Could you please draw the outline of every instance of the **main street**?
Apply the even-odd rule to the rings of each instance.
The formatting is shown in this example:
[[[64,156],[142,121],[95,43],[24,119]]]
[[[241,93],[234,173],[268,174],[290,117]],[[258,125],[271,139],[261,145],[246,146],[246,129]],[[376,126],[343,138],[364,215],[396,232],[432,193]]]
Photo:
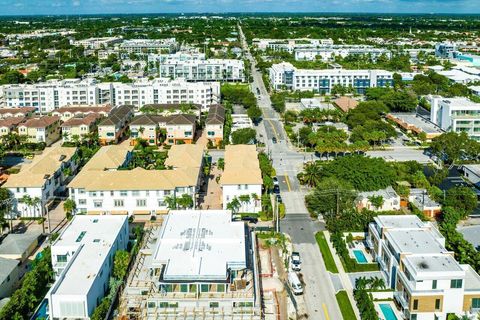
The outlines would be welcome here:
[[[258,102],[263,114],[263,121],[257,126],[257,136],[265,143],[267,152],[271,158],[280,183],[281,195],[286,208],[286,217],[281,221],[280,230],[290,235],[295,250],[300,252],[302,259],[302,273],[305,284],[304,299],[309,318],[330,320],[342,318],[335,296],[335,291],[329,273],[326,269],[314,236],[316,232],[324,229],[324,225],[318,221],[314,221],[310,218],[304,202],[306,191],[302,188],[297,179],[297,174],[302,170],[302,166],[305,160],[309,160],[310,155],[295,151],[289,143],[280,118],[278,114],[272,107],[269,95],[263,82],[262,75],[256,68],[256,62],[251,55],[242,30],[239,25],[239,30],[243,49],[247,58],[251,63],[251,71],[253,78],[251,85],[252,91],[258,96]],[[273,142],[274,137],[278,142]]]

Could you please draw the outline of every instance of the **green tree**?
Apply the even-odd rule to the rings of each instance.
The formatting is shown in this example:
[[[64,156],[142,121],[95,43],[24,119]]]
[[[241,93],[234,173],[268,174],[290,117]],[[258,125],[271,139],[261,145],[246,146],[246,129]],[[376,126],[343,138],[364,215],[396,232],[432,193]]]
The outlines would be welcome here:
[[[115,254],[114,260],[113,271],[113,277],[119,280],[123,280],[125,278],[130,260],[130,253],[126,251],[122,250],[118,250]]]
[[[378,196],[372,196],[368,197],[368,199],[373,206],[378,210],[379,209],[383,206],[384,202],[384,198],[380,195]]]
[[[358,194],[353,190],[353,186],[349,182],[332,177],[329,177],[321,180],[313,191],[306,196],[306,201],[308,209],[314,216],[323,215],[335,216],[339,212],[352,209],[354,206],[354,202]]]
[[[182,194],[181,197],[177,198],[177,205],[182,208],[185,209],[193,208],[194,204],[193,197],[187,194]]]
[[[250,128],[245,128],[234,131],[232,134],[232,143],[235,144],[251,144],[255,142],[256,135],[256,131],[254,129]]]
[[[66,214],[67,219],[69,219],[75,211],[76,209],[76,205],[75,201],[71,199],[68,199],[64,202],[63,207],[63,208]]]
[[[445,202],[444,205],[447,206],[452,207],[459,211],[463,213],[463,219],[474,211],[473,210],[477,207],[477,197],[475,193],[471,188],[462,186],[457,186],[447,190],[445,198]]]

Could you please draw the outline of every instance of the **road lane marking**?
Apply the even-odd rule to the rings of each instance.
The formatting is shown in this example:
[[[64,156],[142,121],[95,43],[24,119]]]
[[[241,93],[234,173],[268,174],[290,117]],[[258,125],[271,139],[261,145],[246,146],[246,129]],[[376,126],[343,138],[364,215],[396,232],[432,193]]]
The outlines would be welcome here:
[[[271,126],[277,140],[280,140],[277,132],[274,125],[273,124],[271,120],[267,120],[268,122]]]
[[[322,305],[322,306],[325,316],[326,320],[330,320],[330,319],[327,308],[324,302]]]
[[[288,189],[289,193],[291,190],[291,186],[289,180],[288,174],[286,174],[284,175],[285,179]]]

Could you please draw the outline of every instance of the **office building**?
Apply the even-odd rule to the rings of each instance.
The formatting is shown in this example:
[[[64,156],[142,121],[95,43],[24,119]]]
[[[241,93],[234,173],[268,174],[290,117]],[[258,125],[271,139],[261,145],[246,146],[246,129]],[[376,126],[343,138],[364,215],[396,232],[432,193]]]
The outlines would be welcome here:
[[[108,291],[109,281],[112,272],[115,254],[119,250],[126,250],[129,238],[128,217],[124,216],[75,216],[51,246],[52,265],[56,280],[47,294],[49,313],[49,319],[89,319],[97,306]]]
[[[152,231],[151,236],[152,241],[145,244],[141,251],[148,252],[142,259],[138,259],[135,267],[139,272],[130,274],[121,302],[120,315],[130,318],[145,319],[173,319],[177,318],[208,319],[261,320],[260,309],[259,281],[256,265],[256,248],[247,233],[243,222],[232,222],[230,211],[216,210],[181,210],[170,212],[165,218],[162,227]]]
[[[389,215],[375,217],[373,222],[369,224],[367,242],[375,260],[379,263],[382,274],[387,280],[387,286],[394,290],[394,299],[398,304],[400,311],[407,320],[446,320],[448,314],[455,314],[460,317],[464,315],[475,317],[480,308],[480,277],[470,265],[458,263],[454,258],[453,252],[448,251],[445,247],[445,239],[431,222],[423,222],[415,215]]]
[[[270,50],[275,51],[285,51],[291,53],[293,53],[296,48],[316,46],[320,46],[322,45],[326,46],[330,46],[334,44],[333,39],[311,39],[307,38],[289,39],[260,39],[256,38],[252,40],[252,45],[262,51]]]
[[[473,102],[467,98],[444,98],[440,96],[427,96],[426,98],[431,107],[430,116],[430,120],[442,129],[446,131],[451,131],[459,133],[464,132],[471,138],[480,141],[480,103]]]
[[[297,69],[291,63],[281,63],[272,65],[269,72],[270,83],[274,89],[289,89],[294,91],[298,90],[303,91],[313,91],[319,93],[330,93],[332,88],[336,85],[354,88],[356,92],[361,94],[365,93],[366,89],[372,87],[387,87],[393,85],[393,73],[382,70],[356,70],[334,69],[312,70],[314,69]]]
[[[456,54],[458,53],[456,44],[444,42],[445,43],[437,43],[435,46],[435,56],[439,58],[444,58],[446,59],[455,58]]]

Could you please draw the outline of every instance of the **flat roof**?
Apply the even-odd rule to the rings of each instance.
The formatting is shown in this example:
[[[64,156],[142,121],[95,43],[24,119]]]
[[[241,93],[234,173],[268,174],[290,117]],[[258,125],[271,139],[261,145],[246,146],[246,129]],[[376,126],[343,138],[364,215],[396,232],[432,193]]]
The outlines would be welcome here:
[[[464,271],[461,267],[459,263],[449,254],[438,254],[434,255],[407,255],[403,260],[403,261],[410,271],[415,273],[417,276],[421,273],[430,273],[434,272],[438,273],[449,272],[459,272],[462,276]]]
[[[374,219],[379,226],[384,228],[399,229],[411,229],[424,228],[425,224],[415,215],[380,215],[374,218]]]
[[[203,280],[216,281],[226,281],[229,269],[246,269],[246,252],[245,227],[242,221],[231,221],[231,212],[227,210],[174,210],[169,213],[164,222],[160,233],[155,252],[153,256],[152,267],[160,267],[164,264],[163,281],[181,281],[186,280],[199,281]]]
[[[71,252],[73,247],[78,253],[68,268],[64,272],[54,285],[55,289],[51,294],[68,295],[86,295],[90,289],[108,254],[114,242],[128,218],[126,215],[85,216],[77,215],[64,230],[52,246],[52,253],[57,252],[55,248],[62,247]]]
[[[480,177],[480,164],[467,164],[462,166],[467,169],[476,175]]]
[[[428,229],[417,229],[415,230],[389,230],[385,235],[389,241],[399,253],[427,254],[438,253],[443,253],[448,252],[444,246],[434,237],[432,232]]]

